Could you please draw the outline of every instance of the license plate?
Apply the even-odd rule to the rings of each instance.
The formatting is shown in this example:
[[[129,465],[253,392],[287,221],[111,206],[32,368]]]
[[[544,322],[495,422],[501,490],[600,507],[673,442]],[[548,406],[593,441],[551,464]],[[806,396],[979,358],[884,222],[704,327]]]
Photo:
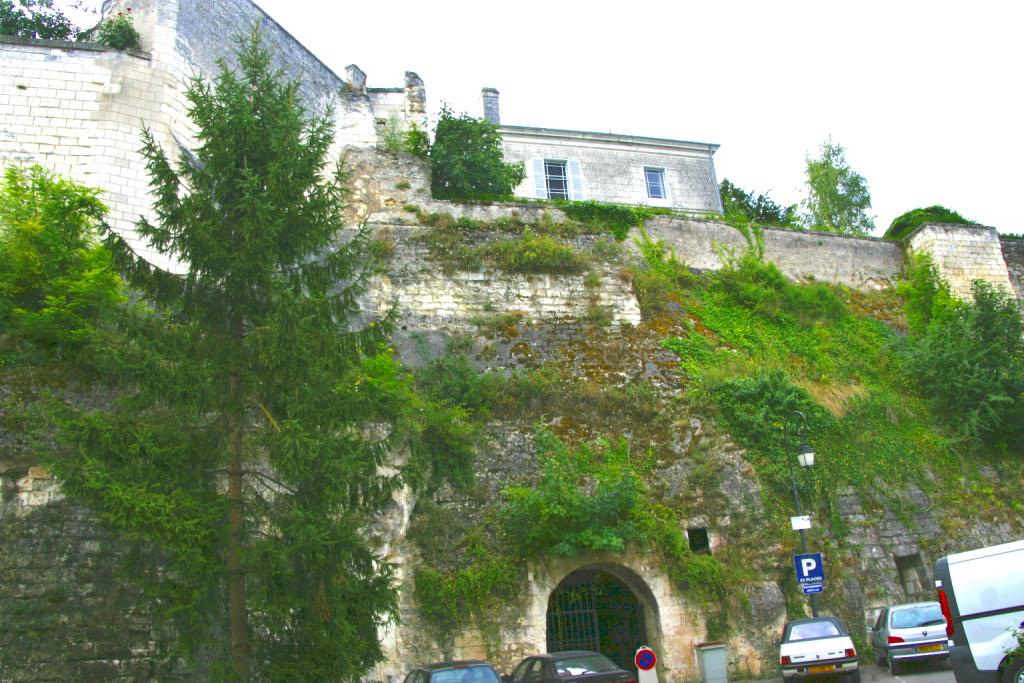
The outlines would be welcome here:
[[[835,665],[819,665],[817,666],[812,666],[808,667],[808,673],[822,673],[831,672],[835,670]]]
[[[932,644],[924,645],[917,646],[917,652],[932,652],[941,651],[942,647],[941,643]]]

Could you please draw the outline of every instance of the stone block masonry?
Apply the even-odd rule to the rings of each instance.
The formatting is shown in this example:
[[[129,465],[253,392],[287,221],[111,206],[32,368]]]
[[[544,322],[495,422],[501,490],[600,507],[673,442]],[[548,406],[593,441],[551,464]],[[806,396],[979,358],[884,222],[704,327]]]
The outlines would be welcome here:
[[[912,252],[930,254],[940,276],[948,283],[953,294],[963,299],[970,299],[972,284],[976,280],[981,280],[1009,292],[1015,292],[996,228],[981,226],[938,224],[924,224],[907,237],[906,243]]]
[[[417,242],[415,237],[428,229],[416,226],[372,224],[378,238],[391,240],[394,247],[389,259],[388,273],[376,279],[370,293],[371,304],[383,313],[394,302],[398,304],[401,323],[409,329],[430,329],[461,333],[476,331],[476,322],[511,315],[521,317],[524,322],[547,322],[585,319],[596,314],[607,315],[611,324],[640,324],[640,309],[629,282],[622,278],[617,267],[612,264],[597,265],[594,270],[600,281],[588,285],[586,274],[574,275],[515,274],[489,270],[445,273],[432,264],[428,249]]]
[[[1002,237],[1000,242],[1003,258],[1006,263],[1011,284],[1018,299],[1024,299],[1024,238],[1010,238]]]
[[[767,228],[763,230],[765,259],[776,264],[788,278],[799,281],[813,280],[846,286],[857,289],[880,289],[893,285],[902,273],[904,261],[903,251],[898,243],[870,238],[858,238],[826,233]],[[723,258],[742,255],[749,245],[740,230],[716,221],[660,216],[646,222],[646,229],[651,239],[664,241],[684,264],[698,271],[716,271],[723,267]]]

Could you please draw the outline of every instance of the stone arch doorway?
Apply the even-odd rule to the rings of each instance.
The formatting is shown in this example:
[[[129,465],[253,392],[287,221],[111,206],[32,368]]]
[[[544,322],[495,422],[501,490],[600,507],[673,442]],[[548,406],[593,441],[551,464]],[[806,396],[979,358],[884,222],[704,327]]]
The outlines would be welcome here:
[[[655,641],[649,628],[657,624],[657,608],[648,590],[640,590],[639,596],[630,585],[646,588],[636,576],[625,576],[621,569],[603,566],[590,566],[573,571],[562,580],[549,596],[546,621],[547,652],[578,649],[599,651],[627,671],[635,671],[633,659],[636,648]]]

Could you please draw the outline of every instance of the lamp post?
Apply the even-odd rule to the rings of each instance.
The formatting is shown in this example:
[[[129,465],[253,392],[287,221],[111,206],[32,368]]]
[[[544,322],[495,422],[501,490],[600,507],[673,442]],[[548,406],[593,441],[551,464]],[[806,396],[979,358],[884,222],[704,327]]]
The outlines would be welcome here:
[[[801,443],[797,449],[797,458],[801,467],[808,468],[814,465],[814,451],[804,440],[807,429],[807,419],[804,413],[800,411],[794,411],[792,415],[786,418],[784,425],[784,447],[786,451],[785,457],[789,468],[795,511],[798,517],[802,515],[801,505],[796,478],[796,474],[792,465],[792,456],[790,438],[790,423],[793,418],[798,418],[798,422],[796,436],[801,437]],[[802,554],[807,554],[807,547],[804,529],[800,527],[799,531]],[[810,593],[810,600],[812,615],[817,618],[818,614],[815,593]]]

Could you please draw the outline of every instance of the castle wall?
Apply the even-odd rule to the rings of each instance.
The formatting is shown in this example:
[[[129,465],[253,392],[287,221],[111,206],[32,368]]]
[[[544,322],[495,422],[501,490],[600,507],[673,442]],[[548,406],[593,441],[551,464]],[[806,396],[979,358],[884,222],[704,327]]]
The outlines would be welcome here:
[[[859,238],[819,232],[804,232],[782,229],[764,228],[763,235],[765,258],[778,266],[787,277],[796,280],[814,280],[863,289],[883,288],[895,283],[903,268],[903,251],[898,243],[870,238]],[[748,246],[746,238],[736,229],[719,222],[663,216],[647,220],[646,228],[651,239],[660,239],[673,249],[680,260],[691,268],[712,272],[721,268],[723,255],[728,258],[729,254],[741,255]]]
[[[444,272],[440,268],[423,267],[431,261],[427,248],[415,240],[428,229],[412,226],[372,224],[378,237],[388,240],[393,247],[389,260],[387,274],[377,279],[369,297],[384,311],[393,300],[399,307],[399,316],[405,325],[414,329],[440,329],[465,332],[477,329],[476,321],[499,318],[509,314],[521,316],[524,322],[583,319],[595,314],[608,315],[612,324],[639,324],[640,309],[630,283],[619,275],[619,268],[610,264],[599,265],[593,270],[600,275],[599,283],[587,285],[587,273],[573,275],[517,274],[491,270]]]
[[[1012,293],[1014,289],[996,228],[981,226],[939,224],[925,224],[908,236],[906,242],[911,251],[930,255],[941,277],[948,283],[953,294],[964,299],[971,298],[971,285],[974,280],[982,280]]]
[[[174,141],[169,124],[177,108],[175,101],[165,98],[165,92],[178,86],[175,79],[165,69],[155,68],[149,56],[55,41],[26,42],[0,38],[0,166],[37,163],[87,186],[101,189],[111,225],[130,238],[139,215],[149,215],[148,176],[140,150],[143,123],[148,123],[160,143],[170,148]],[[135,247],[151,261],[168,268],[171,261],[137,243]]]
[[[1019,299],[1024,299],[1024,239],[1001,238],[1000,243],[1003,258],[1007,267],[1009,277],[1015,296]]]

